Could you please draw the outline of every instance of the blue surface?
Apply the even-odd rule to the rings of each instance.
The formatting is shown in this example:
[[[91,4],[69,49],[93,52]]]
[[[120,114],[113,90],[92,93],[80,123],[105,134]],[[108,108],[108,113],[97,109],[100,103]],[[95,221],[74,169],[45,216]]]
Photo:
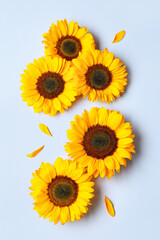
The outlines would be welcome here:
[[[78,2],[71,0],[52,1],[46,0],[30,1],[1,1],[0,17],[1,27],[1,81],[0,88],[1,116],[0,120],[1,126],[1,166],[0,181],[1,185],[0,210],[0,240],[43,240],[54,239],[77,240],[102,239],[124,240],[159,239],[160,231],[159,225],[160,209],[160,193],[159,189],[160,183],[159,171],[160,167],[159,149],[159,134],[160,104],[159,93],[160,86],[159,73],[160,66],[159,55],[159,48],[160,4],[158,0],[149,1],[139,0],[132,1],[125,0],[99,1],[90,1],[82,0]],[[135,143],[137,152],[129,163],[127,169],[123,168],[120,174],[115,176],[110,180],[98,178],[96,182],[96,197],[92,200],[93,204],[83,219],[63,226],[54,224],[39,218],[37,213],[32,208],[33,201],[29,190],[31,175],[40,165],[42,161],[53,163],[58,156],[67,157],[63,147],[67,140],[66,133],[75,114],[80,114],[85,108],[89,110],[93,106],[104,106],[109,109],[120,110],[127,120],[131,121],[136,137]],[[98,47],[102,50],[106,47],[122,59],[127,66],[129,73],[129,83],[123,96],[110,104],[97,102],[91,103],[84,99],[75,103],[71,109],[52,118],[43,114],[34,114],[32,108],[27,107],[26,103],[22,102],[20,95],[20,75],[29,63],[35,58],[41,57],[45,53],[42,43],[42,34],[48,30],[52,22],[64,18],[77,20],[80,26],[86,26],[96,39]],[[114,204],[116,211],[116,215],[114,219],[106,212],[104,202],[104,194],[108,196]],[[119,43],[111,44],[115,34],[123,29],[127,31],[125,38]],[[46,124],[53,134],[53,138],[43,134],[39,129],[38,124],[42,122]],[[30,159],[25,156],[39,147],[45,144],[45,148],[36,158]]]

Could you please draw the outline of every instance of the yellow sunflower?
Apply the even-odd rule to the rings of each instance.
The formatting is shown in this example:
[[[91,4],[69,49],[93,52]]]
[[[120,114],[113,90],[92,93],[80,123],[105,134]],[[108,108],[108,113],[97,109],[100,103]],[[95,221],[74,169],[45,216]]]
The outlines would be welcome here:
[[[95,48],[94,38],[93,38],[92,34],[88,33],[87,34],[88,30],[86,27],[79,27],[78,22],[74,22],[73,20],[68,24],[67,19],[63,19],[65,20],[57,21],[57,27],[53,22],[51,27],[50,28],[48,33],[44,33],[43,36],[45,40],[45,41],[42,42],[46,45],[45,48],[45,52],[46,56],[50,56],[52,57],[57,56],[63,59],[65,59],[69,61],[72,61],[72,59],[76,59],[79,55],[81,53],[91,48]]]
[[[33,191],[29,194],[32,195],[34,200],[34,208],[38,213],[40,217],[49,218],[49,221],[53,221],[56,225],[60,219],[62,225],[69,221],[80,220],[84,213],[88,211],[87,205],[91,205],[90,200],[94,195],[91,193],[95,190],[91,187],[93,187],[94,183],[90,181],[91,177],[86,173],[85,173],[83,168],[77,167],[77,163],[69,160],[64,160],[58,157],[53,166],[48,163],[42,163],[39,169],[33,175],[31,182],[32,186],[29,189]]]
[[[120,165],[128,166],[125,158],[132,159],[131,151],[135,153],[133,139],[136,135],[132,135],[132,127],[129,122],[125,122],[124,118],[118,111],[108,110],[104,108],[91,108],[90,112],[85,110],[82,116],[76,115],[75,120],[71,122],[71,129],[67,130],[67,134],[68,138],[71,142],[69,142],[65,145],[65,149],[69,154],[75,161],[79,162],[82,167],[87,167],[89,175],[95,174],[93,175],[96,177],[100,174],[101,177],[107,176],[109,179],[114,173],[115,168],[120,173]]]
[[[50,116],[53,116],[59,111],[63,113],[64,109],[68,109],[68,108],[72,103],[74,101],[77,94],[73,85],[72,78],[68,75],[68,71],[70,67],[70,63],[63,59],[56,57],[53,60],[50,56],[45,58],[43,57],[31,63],[27,66],[27,70],[24,70],[25,73],[21,75],[22,79],[21,78],[22,85],[20,89],[25,92],[21,94],[23,101],[27,102],[27,106],[33,106],[35,112],[39,112],[43,111],[46,114],[50,113]]]
[[[77,59],[73,60],[71,71],[74,76],[74,81],[76,81],[77,89],[79,89],[79,94],[82,94],[85,98],[88,94],[88,101],[97,101],[98,98],[101,102],[106,101],[104,102],[109,103],[115,99],[115,97],[120,97],[120,94],[124,92],[125,88],[125,85],[127,85],[127,78],[126,65],[122,66],[123,62],[118,58],[114,58],[113,53],[109,53],[107,49],[102,51],[91,49],[83,54]]]

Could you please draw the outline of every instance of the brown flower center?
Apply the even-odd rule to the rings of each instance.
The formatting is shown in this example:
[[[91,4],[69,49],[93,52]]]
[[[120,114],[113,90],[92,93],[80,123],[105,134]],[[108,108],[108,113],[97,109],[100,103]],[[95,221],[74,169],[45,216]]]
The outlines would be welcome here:
[[[37,85],[37,89],[40,95],[43,96],[44,96],[44,98],[52,99],[56,97],[61,93],[63,92],[64,88],[64,81],[61,75],[58,74],[53,72],[46,72],[48,73],[44,73],[38,78]]]
[[[78,194],[78,186],[76,182],[70,178],[62,176],[58,176],[52,180],[48,187],[48,195],[51,201],[56,206],[64,207],[65,206],[69,206],[73,203],[74,203],[77,198]]]
[[[79,39],[73,36],[67,36],[60,38],[58,41],[56,46],[57,50],[57,54],[59,55],[63,58],[67,60],[71,60],[78,57],[79,53],[82,49],[81,43]]]
[[[84,136],[83,141],[83,145],[87,155],[94,157],[98,159],[104,159],[104,158],[113,154],[117,147],[117,143],[118,141],[115,134],[113,130],[106,126],[101,126],[97,124],[98,125],[91,126],[87,131]]]
[[[86,74],[85,75],[86,81],[88,85],[92,88],[96,89],[97,90],[102,90],[106,88],[110,85],[112,77],[111,78],[111,74],[107,67],[106,67],[101,64],[97,64],[88,68],[88,70]]]

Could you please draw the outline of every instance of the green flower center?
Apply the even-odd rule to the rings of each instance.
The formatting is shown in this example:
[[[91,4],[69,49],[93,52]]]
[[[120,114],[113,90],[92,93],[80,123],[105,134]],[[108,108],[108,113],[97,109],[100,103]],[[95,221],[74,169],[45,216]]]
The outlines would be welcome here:
[[[86,81],[88,85],[92,88],[96,89],[97,90],[102,90],[106,88],[110,85],[111,81],[111,74],[107,67],[106,67],[101,64],[97,64],[88,68],[88,70],[86,74],[85,75]]]
[[[57,185],[55,189],[55,194],[56,198],[61,199],[67,199],[71,196],[72,192],[72,189],[70,185],[65,183],[61,183],[57,184]]]
[[[46,72],[48,73],[44,73],[38,78],[37,85],[37,89],[40,95],[43,96],[44,96],[44,98],[52,99],[56,97],[61,93],[63,92],[64,88],[64,81],[61,75],[58,74],[53,72]]]
[[[71,60],[78,57],[79,53],[82,49],[82,47],[79,39],[73,36],[65,36],[58,40],[57,44],[56,46],[58,55],[59,55],[63,58],[67,60]]]
[[[108,134],[100,132],[95,134],[94,134],[91,139],[90,144],[94,147],[98,149],[102,149],[106,147],[107,147],[107,146],[109,143],[109,138]]]
[[[62,42],[62,51],[67,54],[71,56],[75,54],[77,50],[77,45],[75,41],[74,40],[66,39]]]
[[[83,141],[82,143],[87,154],[88,155],[98,159],[104,159],[104,158],[113,154],[117,147],[118,140],[117,139],[114,131],[109,128],[110,127],[105,126],[101,126],[97,124],[89,128],[88,129],[84,136]]]
[[[45,78],[44,80],[44,84],[45,90],[49,92],[50,93],[54,92],[59,86],[59,81],[55,78],[51,77],[49,78]]]
[[[53,202],[55,206],[59,206],[62,207],[71,205],[77,199],[78,191],[78,187],[77,183],[73,180],[67,177],[61,176],[57,176],[57,177],[53,179],[51,183],[49,184],[48,189],[48,194],[51,201],[52,202]]]

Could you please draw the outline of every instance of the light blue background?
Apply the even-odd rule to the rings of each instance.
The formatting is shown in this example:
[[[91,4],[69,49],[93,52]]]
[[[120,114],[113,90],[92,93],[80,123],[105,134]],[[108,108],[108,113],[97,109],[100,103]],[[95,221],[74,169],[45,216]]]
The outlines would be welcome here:
[[[50,239],[89,240],[103,239],[124,240],[159,239],[160,231],[159,223],[160,215],[160,180],[159,173],[160,165],[159,150],[160,98],[160,80],[159,76],[160,64],[159,58],[160,54],[160,34],[159,30],[160,24],[160,6],[159,1],[137,0],[133,1],[125,0],[120,1],[116,0],[108,1],[103,0],[89,1],[84,0],[78,1],[69,0],[53,1],[46,0],[28,1],[1,1],[0,19],[1,25],[1,35],[0,39],[1,53],[0,90],[1,116],[0,121],[1,135],[0,196],[0,240],[46,240]],[[33,199],[29,194],[29,190],[31,175],[40,165],[42,161],[53,163],[58,156],[67,157],[63,147],[67,140],[66,131],[70,126],[70,122],[76,114],[81,114],[85,107],[88,111],[93,106],[102,106],[110,109],[119,110],[125,116],[126,120],[131,121],[136,137],[135,143],[137,152],[126,169],[122,167],[121,173],[116,175],[110,180],[98,178],[96,182],[96,197],[92,200],[93,205],[89,207],[89,211],[82,220],[67,224],[63,226],[54,224],[40,218],[36,212],[32,210]],[[67,111],[52,118],[43,114],[34,114],[33,109],[28,107],[21,99],[20,92],[20,75],[29,63],[35,58],[41,57],[44,53],[42,42],[42,34],[48,30],[52,22],[64,18],[77,20],[80,26],[86,26],[96,39],[98,47],[102,50],[106,47],[127,64],[129,75],[129,83],[123,96],[110,104],[97,102],[91,103],[84,98],[77,102]],[[114,204],[116,211],[116,215],[113,219],[106,211],[104,203],[104,195],[108,196]],[[111,44],[115,34],[124,28],[126,35],[122,41],[116,44]],[[46,124],[53,134],[53,138],[43,134],[38,126],[41,122]],[[45,144],[43,151],[36,157],[32,159],[25,155]]]

